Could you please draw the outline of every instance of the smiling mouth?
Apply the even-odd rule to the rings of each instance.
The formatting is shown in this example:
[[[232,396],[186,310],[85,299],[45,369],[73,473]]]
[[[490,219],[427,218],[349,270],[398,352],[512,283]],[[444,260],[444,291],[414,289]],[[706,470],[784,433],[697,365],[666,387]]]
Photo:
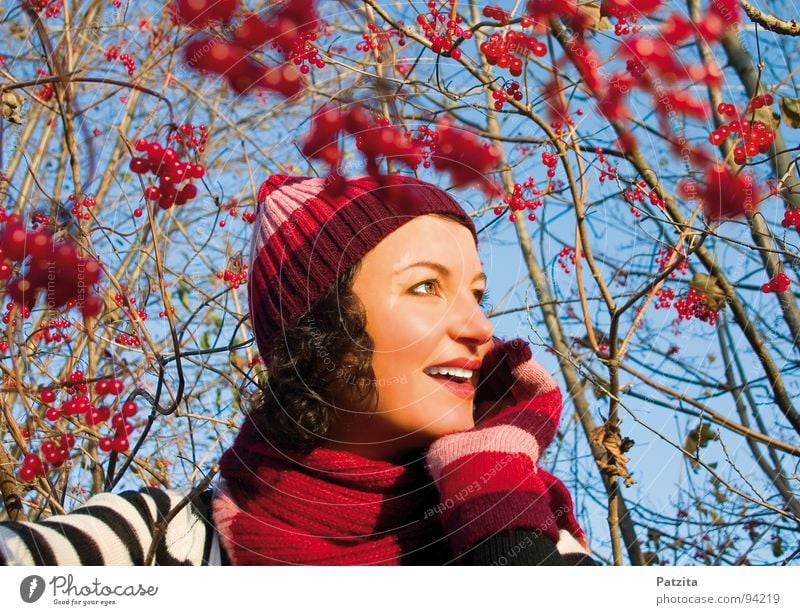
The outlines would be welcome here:
[[[435,378],[450,380],[454,382],[463,383],[472,380],[476,370],[471,370],[467,369],[450,367],[440,367],[434,366],[423,370],[426,375]]]
[[[471,378],[464,377],[444,374],[426,374],[429,376],[436,379],[441,380],[450,381],[458,383],[462,383],[469,382]]]
[[[475,397],[476,388],[471,379],[464,376],[457,376],[450,374],[433,374],[426,371],[426,375],[438,381],[440,385],[451,393],[463,399],[470,399]]]

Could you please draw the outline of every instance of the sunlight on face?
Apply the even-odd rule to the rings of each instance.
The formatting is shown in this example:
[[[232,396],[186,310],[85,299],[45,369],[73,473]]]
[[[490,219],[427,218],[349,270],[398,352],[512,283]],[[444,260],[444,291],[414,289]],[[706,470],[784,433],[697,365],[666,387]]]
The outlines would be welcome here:
[[[472,233],[456,221],[434,215],[423,215],[405,224],[385,238],[363,258],[352,288],[366,309],[368,332],[374,340],[373,366],[378,397],[364,408],[342,414],[331,434],[331,447],[351,451],[371,458],[388,459],[411,448],[426,446],[441,435],[473,428],[473,400],[479,365],[489,348],[493,333],[492,325],[482,312],[479,303],[486,287],[485,278]],[[457,361],[473,372],[466,382],[457,382],[469,374],[463,371],[455,375],[429,375],[425,369]]]

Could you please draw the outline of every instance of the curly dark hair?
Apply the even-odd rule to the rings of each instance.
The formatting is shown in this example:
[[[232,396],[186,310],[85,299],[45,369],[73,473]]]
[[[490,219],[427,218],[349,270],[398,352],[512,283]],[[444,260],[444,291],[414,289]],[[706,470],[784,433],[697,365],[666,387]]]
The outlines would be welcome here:
[[[295,326],[284,332],[267,365],[268,381],[256,391],[250,403],[249,413],[257,428],[271,444],[286,452],[307,452],[324,443],[337,414],[337,408],[356,408],[367,400],[377,401],[377,386],[372,364],[374,341],[367,331],[367,318],[364,306],[353,290],[353,283],[361,267],[360,261],[341,276],[333,286],[300,318]],[[432,214],[465,224],[458,216],[446,213]]]

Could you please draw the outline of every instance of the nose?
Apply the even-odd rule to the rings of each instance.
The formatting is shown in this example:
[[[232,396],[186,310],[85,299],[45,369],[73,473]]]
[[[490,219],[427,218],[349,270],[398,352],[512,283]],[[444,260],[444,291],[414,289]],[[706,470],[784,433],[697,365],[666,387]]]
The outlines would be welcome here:
[[[493,325],[485,315],[476,301],[471,290],[463,294],[457,305],[453,308],[451,324],[451,336],[454,338],[470,345],[483,345],[492,339],[494,332]]]

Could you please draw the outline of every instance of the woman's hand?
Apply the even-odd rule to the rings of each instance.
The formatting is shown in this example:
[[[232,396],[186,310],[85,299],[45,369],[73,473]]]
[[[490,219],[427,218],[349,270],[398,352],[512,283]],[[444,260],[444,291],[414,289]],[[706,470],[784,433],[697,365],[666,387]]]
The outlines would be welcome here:
[[[547,448],[559,423],[561,408],[561,394],[554,379],[533,357],[529,344],[521,338],[506,340],[495,337],[493,346],[485,356],[481,365],[475,399],[475,423],[480,426],[489,426],[498,419],[508,422],[515,420],[506,416],[510,408],[516,408],[515,418],[526,420],[521,414],[537,416],[540,424],[536,431],[537,439],[541,448]]]
[[[427,452],[427,467],[439,490],[443,524],[457,556],[479,541],[505,529],[529,529],[546,536],[556,543],[559,537],[558,520],[552,509],[549,483],[536,467],[541,453],[553,437],[560,416],[561,394],[552,377],[534,360],[528,343],[520,339],[506,341],[495,339],[495,343],[482,362],[475,406],[481,418],[473,430],[444,436],[433,443]]]

